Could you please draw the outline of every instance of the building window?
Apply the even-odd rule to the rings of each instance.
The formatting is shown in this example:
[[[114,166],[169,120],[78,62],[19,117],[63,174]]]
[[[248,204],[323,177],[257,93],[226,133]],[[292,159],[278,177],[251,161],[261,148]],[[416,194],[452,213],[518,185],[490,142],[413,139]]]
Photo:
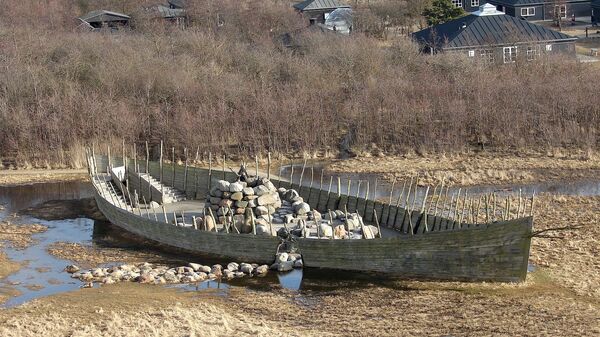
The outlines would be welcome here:
[[[480,5],[480,0],[471,0],[471,7],[479,7]]]
[[[461,0],[452,0],[452,4],[456,7],[458,7],[462,8],[463,6],[463,1]]]
[[[554,11],[554,15],[560,17],[558,18],[566,19],[567,17],[567,10],[566,5],[555,5]]]
[[[535,16],[535,7],[527,7],[525,8],[521,8],[521,15],[522,17],[526,17]]]
[[[473,50],[469,50],[468,52],[468,56],[470,57],[474,57],[475,55],[475,51]]]
[[[548,44],[545,46],[545,50],[548,52],[552,51],[552,45],[550,44]]]
[[[495,61],[494,55],[494,51],[490,49],[483,49],[479,51],[481,61],[485,64],[493,64]]]
[[[539,51],[538,46],[528,46],[527,48],[526,55],[527,61],[533,61],[539,57]]]
[[[517,54],[517,47],[515,46],[511,46],[513,47],[504,47],[503,50],[503,59],[504,63],[514,63],[516,62]]]

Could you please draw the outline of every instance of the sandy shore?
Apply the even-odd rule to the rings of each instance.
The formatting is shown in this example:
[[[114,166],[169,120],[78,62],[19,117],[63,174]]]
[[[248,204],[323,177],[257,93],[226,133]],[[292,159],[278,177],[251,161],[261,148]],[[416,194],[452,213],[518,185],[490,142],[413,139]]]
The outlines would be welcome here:
[[[205,292],[185,292],[163,287],[134,284],[120,284],[66,293],[39,299],[11,309],[0,309],[0,336],[17,336],[41,334],[51,336],[81,336],[88,335],[111,336],[229,336],[233,335],[284,336],[339,335],[354,336],[591,336],[600,334],[600,228],[600,197],[557,196],[541,195],[536,201],[534,230],[571,226],[577,228],[543,233],[548,238],[533,238],[530,262],[538,267],[523,284],[506,284],[372,280],[372,284],[305,280],[307,286],[314,282],[317,286],[297,293],[279,289],[264,292],[232,287],[228,296]],[[599,166],[595,159],[541,159],[541,164],[530,158],[508,158],[499,170],[532,172],[523,181],[536,181],[543,178],[542,172],[556,172],[548,178],[561,179],[580,171],[582,177],[594,177]],[[54,247],[56,255],[94,264],[123,256],[134,261],[146,257],[117,250],[100,251],[68,243],[60,243]],[[372,166],[382,158],[372,158],[361,162],[353,160],[342,165],[364,165],[365,169],[385,174],[402,172],[406,175],[429,172],[431,177],[455,172],[450,159],[425,161],[394,171]],[[488,157],[489,162],[463,171],[469,183],[515,182],[512,178],[489,180],[495,173],[476,175],[497,160]],[[10,262],[0,256],[0,276],[11,271]],[[397,159],[398,166],[413,160]]]

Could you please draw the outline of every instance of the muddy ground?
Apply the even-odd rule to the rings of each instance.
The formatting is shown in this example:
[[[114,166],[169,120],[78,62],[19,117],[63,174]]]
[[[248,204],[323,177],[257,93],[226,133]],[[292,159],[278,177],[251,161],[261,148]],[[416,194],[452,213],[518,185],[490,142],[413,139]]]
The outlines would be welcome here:
[[[556,196],[542,195],[536,200],[535,217],[535,230],[565,227],[570,229],[542,233],[546,238],[533,238],[530,262],[538,267],[523,284],[505,284],[401,281],[373,279],[371,283],[337,282],[333,283],[305,280],[307,285],[314,281],[317,288],[311,287],[298,293],[276,288],[267,293],[232,287],[228,296],[203,292],[187,292],[163,287],[132,284],[120,284],[66,293],[39,299],[11,309],[0,309],[0,336],[17,336],[43,334],[53,336],[72,335],[128,336],[167,335],[186,336],[275,335],[416,336],[592,336],[600,334],[600,225],[600,197]],[[516,168],[536,172],[540,168],[554,171],[557,178],[566,177],[578,169],[584,177],[595,175],[596,165],[583,159],[565,159],[557,165],[543,159],[541,164],[535,164],[536,158],[506,158],[511,164],[500,166],[498,176],[511,176],[510,171]],[[100,251],[67,243],[56,245],[56,254],[93,265],[114,258],[136,261],[140,258],[125,251]],[[417,161],[413,170],[433,176],[455,173],[451,161],[433,160],[426,165]],[[494,182],[480,176],[487,164],[480,163],[475,170],[458,172],[474,172],[469,178],[473,184]],[[397,172],[410,172],[406,165],[409,159],[397,159]],[[10,270],[10,262],[0,258],[0,270]],[[531,181],[543,178],[532,172]]]
[[[86,170],[70,170],[66,169],[62,170],[43,170],[34,169],[30,170],[0,170],[0,186],[9,186],[34,183],[45,182],[77,181],[85,181],[89,179]]]

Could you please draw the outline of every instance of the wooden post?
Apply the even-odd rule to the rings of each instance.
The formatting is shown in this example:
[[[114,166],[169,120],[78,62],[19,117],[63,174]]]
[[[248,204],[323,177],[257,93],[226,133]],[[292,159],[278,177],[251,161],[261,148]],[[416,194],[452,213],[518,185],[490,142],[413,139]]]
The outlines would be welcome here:
[[[199,179],[198,172],[198,167],[194,167],[194,197],[192,198],[196,199],[197,198],[198,190]]]
[[[108,167],[111,168],[112,168],[112,163],[111,156],[110,145],[107,145],[107,151],[108,163]]]
[[[328,194],[331,193],[332,186],[333,180],[333,176],[330,176],[329,188],[328,189]]]
[[[193,226],[195,230],[199,230],[198,229],[196,221],[196,217],[194,216],[192,216]]]
[[[373,197],[373,201],[376,201],[377,199],[377,194],[378,182],[378,178],[376,177],[374,186]]]
[[[166,209],[165,209],[164,205],[162,205],[162,209],[164,217],[165,223],[169,224],[168,223],[168,218],[166,213]]]
[[[311,165],[311,177],[309,187],[309,192],[308,199],[306,200],[307,204],[311,199],[312,190],[314,178],[314,165]],[[318,205],[318,200],[317,203]]]
[[[396,179],[395,175],[391,186],[391,187],[390,191],[388,204],[391,206],[392,202],[394,189],[396,180]]]
[[[173,211],[174,220],[174,224],[177,228],[178,224],[176,220],[177,216],[176,217],[176,213],[177,212]]]
[[[144,205],[146,212],[146,216],[149,220],[150,218],[150,214],[148,209],[148,205],[144,196],[142,196],[142,199],[144,203]]]
[[[509,194],[507,201],[507,213],[506,220],[510,220],[511,215],[510,210],[512,205],[511,204],[511,197]]]
[[[133,151],[132,155],[134,168],[134,172],[138,173],[137,162],[137,155],[136,144],[134,141],[133,146]]]
[[[337,180],[337,194],[339,198],[341,195],[341,179],[338,175]]]
[[[520,187],[519,192],[519,196],[517,209],[516,218],[519,218],[520,216],[522,200],[522,190]]]
[[[329,216],[330,214],[331,227],[332,231],[331,238],[333,240],[335,240],[334,228],[335,230],[334,223],[333,212],[330,210],[328,210]]]
[[[351,179],[348,179],[347,190],[347,195],[350,196],[351,194],[350,195],[351,187]]]
[[[160,143],[159,165],[159,180],[161,184],[161,193],[164,194],[164,181],[163,162],[163,140],[161,140]]]
[[[404,181],[403,184],[403,186],[399,195],[398,196],[396,203],[396,207],[399,207],[403,196],[405,191],[406,183],[406,181]]]
[[[379,221],[378,218],[377,213],[375,209],[373,209],[373,213],[375,222],[378,229],[378,234],[379,238],[382,238],[382,234]]]
[[[475,224],[479,224],[479,213],[481,205],[483,195],[482,197],[481,195],[477,204],[476,214],[475,223]]]
[[[271,152],[267,152],[267,166],[268,164],[267,171],[267,179],[271,180],[270,179],[271,163]]]
[[[126,139],[122,138],[122,157],[123,165],[126,173],[127,169],[126,154],[125,144],[125,140]]]
[[[491,222],[489,221],[490,217],[489,212],[489,195],[486,194],[484,198],[485,200],[485,206],[486,212],[485,210],[486,223],[487,223]]]
[[[154,207],[151,207],[153,211],[153,216],[154,214],[155,221],[158,221],[158,219],[156,211]]]
[[[217,222],[216,218],[215,218],[211,208],[209,206],[208,211],[209,209],[209,214],[213,221],[215,232],[218,232],[217,226]]]
[[[276,187],[280,188],[281,187],[282,179],[282,170],[283,170],[281,162],[280,163],[278,173],[278,178],[277,176],[278,182],[278,186]]]
[[[425,208],[428,195],[430,188],[430,186],[427,186],[423,200],[421,210],[422,215],[421,222],[421,226],[424,226],[424,232],[428,232],[429,231],[427,221],[427,213],[425,212]]]
[[[370,192],[370,183],[368,179],[366,182],[367,184],[365,198],[365,200],[368,200]]]
[[[259,164],[258,157],[259,156],[255,155],[255,175],[258,179],[259,173]]]
[[[293,161],[290,160],[290,189],[293,189],[293,182],[294,166]]]
[[[176,170],[175,153],[175,149],[176,148],[172,147],[172,187],[175,188],[176,188]]]
[[[458,208],[460,197],[462,190],[463,189],[459,188],[457,196],[456,203],[454,209],[453,219],[456,220],[458,215]]]
[[[442,179],[442,180],[438,197],[437,197],[435,205],[434,216],[437,216],[438,212],[438,207],[439,201],[441,198],[444,188],[444,179]]]
[[[358,182],[356,194],[356,198],[358,199],[360,194],[360,189],[362,182],[362,180],[358,180]]]
[[[416,202],[418,193],[418,189],[419,177],[417,174],[415,182],[414,194],[412,207],[411,207],[413,210],[416,209]]]
[[[253,212],[250,212],[251,216],[251,220],[252,230],[253,234],[256,235],[256,226],[255,217]]]
[[[304,161],[300,177],[299,186],[303,185],[302,184],[304,174],[307,163],[307,159],[304,159]]]
[[[533,216],[534,207],[535,195],[535,191],[534,191],[531,198],[531,205],[530,209],[529,216]]]
[[[183,190],[187,195],[187,187],[188,169],[188,152],[187,148],[184,148],[185,165],[184,168],[184,180]]]
[[[460,229],[462,222],[463,224],[464,215],[466,207],[468,196],[468,190],[465,190],[465,193],[463,198],[462,209],[459,218],[459,227]]]
[[[409,205],[408,206],[410,196],[411,194],[413,179],[412,177],[411,177],[408,190],[407,193],[404,205],[405,210]]]
[[[181,211],[182,221],[182,222],[185,228],[186,223],[185,220],[185,214],[183,210]]]
[[[209,166],[207,188],[208,186],[208,192],[209,194],[211,189],[212,175],[212,154],[213,153],[209,152]]]
[[[273,229],[272,225],[271,214],[269,209],[267,206],[267,211],[268,221],[270,233],[271,237],[273,234]]]
[[[495,222],[496,222],[497,217],[496,210],[497,200],[497,195],[494,193],[492,193],[493,199],[492,216],[492,221]]]

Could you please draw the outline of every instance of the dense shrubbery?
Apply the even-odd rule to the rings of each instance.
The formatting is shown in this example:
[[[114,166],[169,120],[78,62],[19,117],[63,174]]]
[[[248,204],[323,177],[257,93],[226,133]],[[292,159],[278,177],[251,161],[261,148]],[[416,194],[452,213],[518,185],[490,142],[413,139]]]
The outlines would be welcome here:
[[[224,26],[199,24],[184,31],[159,27],[114,34],[85,33],[62,28],[50,29],[44,24],[28,25],[29,20],[5,20],[0,13],[0,108],[0,157],[15,154],[24,161],[70,162],[69,151],[83,144],[111,139],[116,143],[125,138],[126,142],[164,139],[168,145],[216,152],[222,151],[254,154],[266,150],[282,153],[295,151],[313,153],[326,149],[336,151],[341,140],[350,130],[354,130],[353,146],[358,150],[376,146],[390,152],[410,150],[439,151],[459,151],[479,143],[500,147],[532,148],[562,146],[593,147],[597,145],[600,97],[593,95],[599,73],[594,66],[555,61],[509,67],[478,67],[452,56],[421,56],[410,41],[400,40],[384,47],[380,41],[360,34],[344,37],[307,30],[297,37],[303,47],[296,52],[282,48],[274,40],[281,32],[298,28],[297,14],[280,6],[264,6],[261,15],[254,15],[246,8],[229,7]],[[271,21],[273,17],[288,19]]]

